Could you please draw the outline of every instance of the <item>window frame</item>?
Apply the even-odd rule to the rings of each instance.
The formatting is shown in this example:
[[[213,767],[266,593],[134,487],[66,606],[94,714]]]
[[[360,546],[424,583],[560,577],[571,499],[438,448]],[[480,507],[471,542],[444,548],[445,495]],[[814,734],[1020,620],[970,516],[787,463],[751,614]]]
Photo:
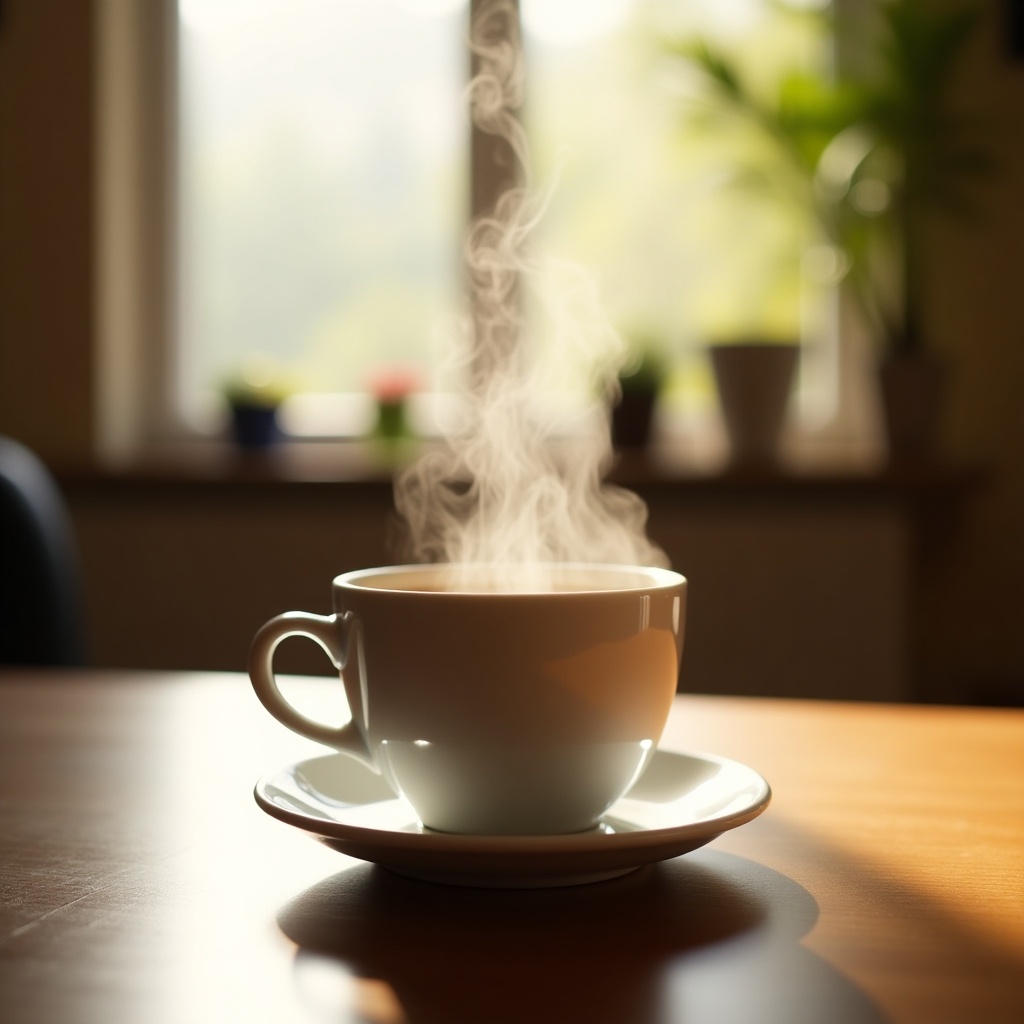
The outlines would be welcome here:
[[[187,436],[175,419],[172,394],[165,384],[174,372],[175,314],[175,150],[173,134],[176,117],[176,0],[95,0],[96,85],[96,325],[99,399],[98,447],[101,458],[121,462],[159,443]]]
[[[173,442],[209,442],[213,437],[190,426],[175,406],[173,382],[178,375],[176,310],[178,301],[176,144],[177,106],[177,0],[96,0],[96,209],[97,225],[95,334],[97,341],[98,404],[97,447],[101,461],[123,462]],[[794,452],[812,462],[871,464],[881,451],[878,418],[870,372],[870,341],[837,294],[832,301],[837,334],[836,411],[827,424],[794,430]],[[472,127],[467,220],[489,210],[508,183],[504,143]],[[714,461],[716,423],[705,423],[683,457],[701,463],[709,447]],[[469,0],[471,19],[486,0]]]

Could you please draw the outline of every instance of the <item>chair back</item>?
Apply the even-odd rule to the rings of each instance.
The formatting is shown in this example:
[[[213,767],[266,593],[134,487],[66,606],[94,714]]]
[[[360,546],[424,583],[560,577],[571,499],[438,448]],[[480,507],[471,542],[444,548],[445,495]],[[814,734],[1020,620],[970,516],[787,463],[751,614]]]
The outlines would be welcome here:
[[[30,450],[10,438],[0,435],[0,664],[75,666],[84,662],[84,649],[77,547],[65,502],[50,472]]]

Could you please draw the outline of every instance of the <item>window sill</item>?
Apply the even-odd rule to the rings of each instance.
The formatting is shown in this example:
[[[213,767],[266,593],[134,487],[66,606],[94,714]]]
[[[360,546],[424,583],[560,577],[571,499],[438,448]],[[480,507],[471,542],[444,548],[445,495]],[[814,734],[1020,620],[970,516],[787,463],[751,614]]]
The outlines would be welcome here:
[[[56,466],[56,475],[64,486],[74,488],[144,488],[300,490],[339,487],[371,493],[390,493],[396,473],[430,447],[431,442],[412,442],[406,447],[390,448],[368,441],[289,441],[265,452],[246,452],[218,440],[163,445],[135,460],[112,466]],[[682,500],[739,498],[860,500],[884,497],[910,499],[955,498],[973,492],[986,482],[986,474],[979,467],[939,461],[897,465],[835,453],[834,457],[785,462],[776,467],[749,469],[693,465],[655,447],[652,451],[627,450],[617,454],[608,476],[609,482],[633,489],[646,497],[676,497]]]

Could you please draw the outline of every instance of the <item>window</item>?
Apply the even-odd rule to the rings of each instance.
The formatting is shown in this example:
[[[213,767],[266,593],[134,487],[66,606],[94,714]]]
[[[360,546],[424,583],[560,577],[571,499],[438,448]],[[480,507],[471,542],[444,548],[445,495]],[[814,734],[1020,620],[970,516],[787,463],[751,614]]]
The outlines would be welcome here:
[[[289,384],[306,393],[362,392],[371,387],[375,376],[398,367],[417,374],[429,389],[433,368],[444,364],[446,330],[457,314],[460,291],[460,226],[466,219],[467,136],[461,98],[465,86],[464,3],[451,0],[179,0],[180,358],[177,403],[193,426],[208,426],[216,409],[216,388],[236,374],[264,373],[274,363]]]
[[[142,176],[178,198],[174,216],[141,187],[134,188],[137,220],[180,255],[172,267],[151,250],[139,290],[153,308],[147,338],[165,331],[165,360],[148,373],[136,370],[143,391],[162,395],[135,413],[140,422],[162,407],[165,422],[201,432],[216,430],[220,391],[232,375],[273,363],[297,390],[288,424],[299,434],[358,433],[370,424],[372,404],[365,394],[382,372],[412,370],[424,390],[442,392],[453,384],[449,359],[459,339],[464,283],[461,251],[472,191],[466,106],[468,3],[457,0],[163,0],[163,21],[152,13],[160,4],[136,5],[136,42],[158,50],[171,67],[161,100],[178,118],[158,140],[176,174]],[[853,418],[840,389],[833,311],[827,291],[810,292],[792,257],[806,248],[802,224],[765,214],[712,183],[723,154],[682,126],[678,77],[658,41],[698,29],[737,51],[757,47],[761,76],[785,61],[827,62],[829,40],[766,0],[520,0],[527,71],[524,113],[537,189],[548,198],[535,240],[554,268],[581,265],[595,284],[610,324],[628,338],[653,338],[676,367],[666,421],[689,431],[714,419],[703,345],[717,331],[810,332],[817,340],[805,360],[800,392],[806,425],[826,435],[847,432]],[[541,355],[554,351],[552,322],[527,306]],[[161,92],[145,61],[132,73],[148,95]],[[141,135],[149,108],[144,101],[134,115]],[[109,70],[108,102],[119,78]]]
[[[818,4],[808,1],[788,5],[756,0],[661,2],[657,0],[608,0],[595,6],[598,17],[562,19],[565,5],[523,0],[524,30],[530,80],[525,118],[541,178],[558,179],[540,232],[547,248],[587,266],[597,279],[613,324],[637,344],[654,346],[675,369],[665,401],[668,428],[685,434],[706,433],[715,419],[714,389],[705,356],[707,343],[737,338],[804,340],[799,398],[804,430],[818,433],[837,427],[839,389],[834,301],[829,281],[815,280],[804,257],[809,253],[827,266],[830,257],[803,210],[760,192],[727,183],[736,167],[761,162],[769,174],[779,174],[778,161],[755,132],[701,128],[714,105],[690,66],[671,55],[673,42],[704,38],[734,59],[756,88],[767,94],[792,69],[827,74],[832,46]]]

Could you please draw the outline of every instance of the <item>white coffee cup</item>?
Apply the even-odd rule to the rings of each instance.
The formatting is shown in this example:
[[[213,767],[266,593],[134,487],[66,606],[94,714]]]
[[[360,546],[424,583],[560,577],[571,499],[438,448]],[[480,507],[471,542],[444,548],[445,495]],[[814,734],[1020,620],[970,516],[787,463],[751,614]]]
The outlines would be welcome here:
[[[658,567],[568,564],[549,567],[554,590],[497,591],[481,567],[395,566],[347,572],[333,580],[333,615],[287,612],[270,620],[255,634],[248,667],[256,694],[272,715],[295,732],[352,756],[377,771],[410,803],[426,828],[466,834],[553,834],[587,830],[639,777],[655,752],[675,694],[684,632],[686,581],[680,574]],[[340,671],[352,719],[339,728],[314,721],[292,707],[280,693],[273,670],[274,651],[283,639],[297,634],[317,641]],[[508,568],[505,579],[522,570]]]

